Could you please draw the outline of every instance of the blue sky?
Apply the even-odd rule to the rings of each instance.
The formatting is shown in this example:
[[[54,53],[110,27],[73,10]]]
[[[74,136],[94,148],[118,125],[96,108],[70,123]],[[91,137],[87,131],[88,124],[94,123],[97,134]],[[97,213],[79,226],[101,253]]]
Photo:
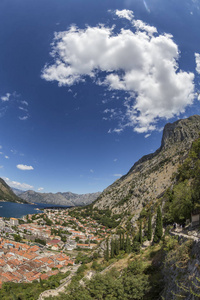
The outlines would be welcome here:
[[[200,1],[172,0],[167,1],[149,0],[94,0],[39,0],[1,0],[0,5],[0,176],[4,178],[10,186],[25,190],[30,189],[43,192],[69,191],[83,193],[101,191],[130,169],[140,157],[156,150],[160,145],[163,126],[167,123],[199,113],[200,35]]]

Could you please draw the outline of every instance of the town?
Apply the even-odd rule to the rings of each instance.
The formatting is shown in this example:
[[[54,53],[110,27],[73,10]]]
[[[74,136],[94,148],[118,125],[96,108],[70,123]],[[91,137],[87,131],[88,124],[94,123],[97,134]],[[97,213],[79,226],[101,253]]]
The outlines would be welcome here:
[[[5,282],[31,282],[35,280],[45,280],[61,271],[64,273],[68,271],[70,267],[75,264],[76,255],[75,253],[82,250],[87,251],[91,251],[97,247],[98,243],[107,237],[110,230],[89,217],[78,219],[69,215],[69,209],[58,210],[60,209],[45,209],[42,213],[24,216],[20,219],[12,218],[0,218],[0,286]]]

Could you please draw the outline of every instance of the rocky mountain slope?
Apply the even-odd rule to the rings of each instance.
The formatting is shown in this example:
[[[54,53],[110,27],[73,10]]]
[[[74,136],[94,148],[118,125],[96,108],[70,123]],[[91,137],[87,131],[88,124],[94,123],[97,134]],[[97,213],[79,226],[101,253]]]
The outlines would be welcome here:
[[[1,177],[0,179],[0,201],[19,202],[17,203],[27,203],[27,202],[16,195],[12,190]]]
[[[43,203],[56,205],[73,206],[81,206],[89,204],[96,200],[97,198],[100,194],[100,192],[95,193],[81,194],[77,194],[69,192],[62,193],[60,192],[53,194],[55,193],[40,193],[30,190],[20,193],[17,191],[18,196],[25,200],[29,202],[36,203]]]
[[[113,214],[132,215],[132,223],[134,223],[138,218],[143,207],[153,205],[158,199],[162,197],[167,188],[171,186],[172,183],[173,173],[176,172],[179,165],[186,157],[193,141],[199,137],[200,127],[200,115],[195,115],[185,119],[176,121],[176,122],[167,124],[164,129],[160,148],[154,153],[145,156],[135,163],[128,173],[116,181],[102,192],[93,206],[99,209],[110,209]]]

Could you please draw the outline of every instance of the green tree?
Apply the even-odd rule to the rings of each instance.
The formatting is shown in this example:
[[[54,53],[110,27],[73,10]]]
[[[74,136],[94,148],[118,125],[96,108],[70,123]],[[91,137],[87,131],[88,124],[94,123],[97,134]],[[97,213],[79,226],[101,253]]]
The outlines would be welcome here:
[[[139,234],[139,242],[141,245],[143,241],[142,232],[142,220],[140,220]]]
[[[156,243],[159,242],[162,237],[163,233],[163,229],[162,214],[160,206],[158,206],[157,213],[156,222],[156,226],[154,236],[154,240],[152,240]]]
[[[126,253],[130,253],[131,251],[131,244],[130,239],[128,235],[127,233],[125,247],[125,251]]]
[[[111,247],[110,258],[113,258],[114,257],[115,245],[113,238],[111,241]]]
[[[151,210],[149,213],[148,225],[147,238],[149,241],[151,241],[152,237],[152,221]]]
[[[117,255],[119,254],[119,241],[116,237],[115,242],[114,254]]]
[[[107,237],[106,244],[106,248],[104,254],[104,258],[107,262],[109,259],[109,241]]]

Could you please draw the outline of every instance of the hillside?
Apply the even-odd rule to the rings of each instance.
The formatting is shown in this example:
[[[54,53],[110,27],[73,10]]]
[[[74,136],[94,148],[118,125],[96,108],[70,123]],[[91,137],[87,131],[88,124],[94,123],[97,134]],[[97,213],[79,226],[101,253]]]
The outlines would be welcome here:
[[[17,191],[17,195],[23,199],[29,202],[34,203],[40,203],[57,205],[72,206],[81,206],[85,205],[90,204],[100,195],[100,192],[95,193],[81,194],[77,194],[69,192],[65,192],[63,193],[59,192],[54,194],[55,193],[40,193],[30,190],[29,190],[25,192],[21,192]]]
[[[185,119],[176,121],[176,122],[167,124],[164,129],[160,148],[155,152],[145,156],[135,163],[128,173],[116,181],[102,192],[102,193],[94,204],[94,208],[103,209],[110,209],[113,214],[121,214],[124,218],[127,215],[131,215],[133,224],[138,218],[143,208],[152,206],[159,199],[163,196],[165,192],[172,184],[173,174],[177,171],[180,164],[184,161],[187,156],[192,143],[199,136],[200,128],[200,115],[195,115]]]
[[[4,201],[15,202],[26,203],[28,202],[24,200],[17,196],[12,190],[1,177],[0,180],[0,201]]]

